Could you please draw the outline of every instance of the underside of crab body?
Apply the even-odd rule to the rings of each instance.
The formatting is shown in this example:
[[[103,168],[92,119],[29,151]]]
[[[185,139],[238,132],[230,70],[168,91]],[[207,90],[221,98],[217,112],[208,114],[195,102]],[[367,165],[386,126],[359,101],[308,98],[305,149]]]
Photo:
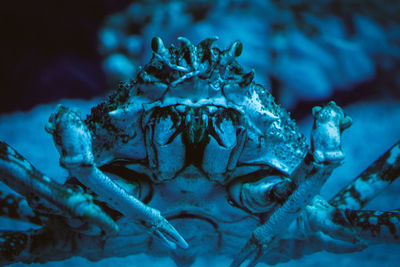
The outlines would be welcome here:
[[[350,185],[329,202],[318,197],[319,190],[344,157],[341,147],[341,133],[351,125],[351,120],[334,102],[313,109],[314,122],[310,149],[285,110],[275,103],[269,92],[253,81],[254,71],[246,73],[235,59],[241,54],[242,46],[237,40],[226,50],[222,51],[212,46],[216,38],[209,38],[195,45],[180,37],[181,46],[166,48],[159,37],[152,40],[153,57],[148,65],[138,71],[135,80],[124,82],[83,121],[78,111],[60,105],[50,117],[46,130],[52,134],[60,155],[60,164],[70,173],[66,185],[61,185],[41,173],[3,141],[0,147],[0,179],[8,186],[25,197],[14,201],[19,202],[27,201],[34,215],[30,216],[23,210],[18,210],[10,217],[43,225],[42,229],[25,232],[0,231],[0,262],[4,264],[16,262],[41,262],[64,259],[76,255],[96,261],[106,257],[145,253],[171,256],[179,266],[190,265],[198,255],[227,255],[235,258],[231,266],[237,266],[247,263],[250,267],[260,261],[272,264],[325,249],[337,253],[356,251],[382,241],[398,243],[400,214],[396,212],[372,212],[359,210],[376,194],[398,177],[400,162],[399,143],[394,146]]]

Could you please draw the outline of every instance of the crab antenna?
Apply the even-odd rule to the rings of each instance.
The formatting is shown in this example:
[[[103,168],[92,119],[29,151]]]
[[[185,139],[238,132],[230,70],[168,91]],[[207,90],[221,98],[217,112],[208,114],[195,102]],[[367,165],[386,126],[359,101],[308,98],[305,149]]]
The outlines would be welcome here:
[[[208,38],[200,42],[197,47],[199,48],[197,49],[203,51],[203,57],[206,55],[208,55],[210,58],[215,57],[215,56],[212,51],[213,43],[219,39],[219,37],[218,36],[215,36]],[[200,61],[202,60],[201,58]]]
[[[248,86],[253,80],[255,75],[255,70],[253,69],[248,73],[243,75],[239,82],[239,86],[243,88]]]
[[[153,51],[153,55],[162,61],[169,67],[176,70],[186,72],[190,72],[187,68],[173,64],[171,63],[169,50],[166,48],[161,38],[159,37],[154,37],[151,42],[151,47]]]
[[[210,50],[212,47],[213,43],[219,39],[219,37],[217,36],[212,36],[214,37],[207,38],[199,43],[198,47],[202,47],[200,48]]]
[[[243,46],[241,42],[239,41],[234,41],[229,48],[225,53],[223,59],[221,59],[221,64],[226,65],[230,63],[233,59],[240,56],[242,52],[243,48]]]

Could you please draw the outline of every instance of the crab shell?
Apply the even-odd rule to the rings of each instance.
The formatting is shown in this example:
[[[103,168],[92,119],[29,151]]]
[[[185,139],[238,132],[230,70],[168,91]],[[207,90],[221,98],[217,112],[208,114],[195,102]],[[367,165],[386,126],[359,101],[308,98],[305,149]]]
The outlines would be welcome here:
[[[235,59],[241,54],[242,44],[237,40],[228,49],[222,51],[211,46],[217,38],[210,38],[194,45],[184,38],[179,38],[181,44],[178,48],[173,45],[167,50],[160,38],[155,37],[152,42],[153,55],[151,61],[138,72],[135,80],[123,82],[107,101],[92,109],[92,113],[87,117],[86,122],[93,135],[93,149],[97,164],[101,165],[117,158],[127,158],[138,162],[148,160],[149,165],[154,171],[154,180],[162,180],[171,179],[182,168],[185,161],[183,136],[175,131],[182,125],[201,131],[201,127],[211,127],[216,134],[212,136],[207,130],[201,133],[209,136],[204,153],[210,157],[204,156],[203,170],[210,179],[218,180],[239,166],[270,166],[289,176],[304,158],[308,149],[302,136],[286,111],[275,103],[270,93],[260,85],[253,82],[254,70],[246,73]],[[215,115],[216,110],[228,111],[229,116]],[[198,110],[203,110],[199,113],[203,118],[187,115]]]

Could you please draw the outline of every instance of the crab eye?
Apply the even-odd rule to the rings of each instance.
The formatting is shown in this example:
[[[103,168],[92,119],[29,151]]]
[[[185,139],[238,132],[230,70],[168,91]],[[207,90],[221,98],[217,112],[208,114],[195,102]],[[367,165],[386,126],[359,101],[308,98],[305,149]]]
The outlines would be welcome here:
[[[235,43],[236,47],[235,45],[235,51],[234,53],[235,57],[239,57],[241,54],[243,50],[243,46],[241,42],[237,41]]]
[[[154,37],[151,42],[151,47],[153,51],[157,53],[160,47],[163,46],[163,43],[160,37]]]

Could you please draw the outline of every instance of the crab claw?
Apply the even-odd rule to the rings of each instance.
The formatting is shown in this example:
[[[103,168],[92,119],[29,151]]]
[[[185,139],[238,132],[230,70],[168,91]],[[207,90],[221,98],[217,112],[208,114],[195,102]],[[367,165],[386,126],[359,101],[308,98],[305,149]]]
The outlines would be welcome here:
[[[255,266],[258,262],[261,256],[266,254],[265,248],[268,247],[265,245],[261,245],[260,243],[254,235],[252,235],[252,236],[248,241],[243,248],[239,253],[231,264],[230,267],[248,266],[248,267],[253,266]],[[251,261],[246,265],[241,265],[247,260]]]
[[[127,217],[132,219],[144,226],[159,238],[165,242],[167,246],[175,249],[177,245],[185,249],[188,245],[171,224],[161,215],[159,211],[148,206],[128,192],[100,170],[96,165],[92,150],[92,144],[91,133],[77,111],[62,106],[58,106],[55,112],[51,115],[47,129],[53,136],[61,155],[60,160],[63,167],[67,169],[71,177],[74,177],[84,185],[95,193],[111,207],[120,212]],[[92,214],[90,212],[83,214]]]
[[[184,249],[188,248],[188,244],[187,243],[184,239],[172,225],[157,211],[156,211],[154,220],[152,221],[155,223],[148,224],[144,223],[144,225],[148,228],[149,228],[153,235],[160,239],[162,241],[170,248],[172,249],[176,249],[176,245]]]
[[[170,248],[175,249],[177,245],[183,248],[187,248],[188,244],[172,225],[161,215],[160,211],[148,206],[125,191],[112,181],[103,173],[98,169],[94,167],[88,167],[87,169],[83,168],[79,169],[72,169],[71,172],[76,177],[80,176],[82,182],[90,188],[95,188],[100,196],[108,196],[108,203],[126,216],[131,218],[142,225],[150,232],[166,244]]]
[[[82,194],[75,197],[72,197],[70,203],[73,208],[73,212],[76,217],[81,218],[85,222],[92,225],[96,226],[105,232],[105,236],[114,236],[118,234],[119,230],[118,226],[107,214],[102,211],[100,207],[93,203],[90,195]]]

